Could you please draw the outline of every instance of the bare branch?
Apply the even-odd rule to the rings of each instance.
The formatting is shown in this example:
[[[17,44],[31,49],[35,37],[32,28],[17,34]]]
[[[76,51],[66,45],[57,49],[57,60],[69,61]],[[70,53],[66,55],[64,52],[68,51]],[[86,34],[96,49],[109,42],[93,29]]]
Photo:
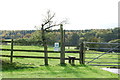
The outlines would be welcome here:
[[[43,27],[40,29],[46,30],[55,26],[58,26],[62,24],[62,25],[67,24],[69,23],[67,23],[68,21],[69,20],[65,19],[62,21],[56,24],[57,23],[53,21],[54,16],[55,18],[55,13],[51,14],[51,11],[49,10],[48,9],[47,14],[45,17],[44,22],[43,20],[44,24],[40,25]],[[46,28],[45,29],[45,27],[46,27]]]
[[[45,23],[41,25],[44,26],[49,23],[49,25],[54,21],[50,21],[55,17],[55,12],[52,16],[50,10],[49,9],[47,13],[46,19],[44,19],[44,21]]]

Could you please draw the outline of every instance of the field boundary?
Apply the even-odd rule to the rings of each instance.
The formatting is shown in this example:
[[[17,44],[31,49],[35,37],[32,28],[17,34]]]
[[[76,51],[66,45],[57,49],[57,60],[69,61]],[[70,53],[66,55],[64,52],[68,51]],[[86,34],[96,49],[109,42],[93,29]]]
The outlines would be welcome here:
[[[63,49],[63,51],[50,51],[46,50],[48,51],[44,50],[24,50],[18,49],[14,49],[14,44],[13,46],[14,42],[17,43],[19,42],[13,41],[13,39],[10,40],[12,41],[3,41],[4,44],[4,42],[7,43],[11,43],[10,47],[11,45],[11,49],[0,49],[0,50],[5,51],[10,51],[11,52],[10,55],[0,55],[0,56],[5,57],[10,57],[10,61],[12,64],[13,60],[14,57],[29,58],[37,58],[41,59],[39,58],[45,59],[46,57],[44,56],[45,57],[35,56],[14,56],[14,51],[28,52],[35,52],[46,53],[46,52],[50,54],[51,53],[58,53],[62,54],[63,52],[64,51],[64,54],[65,53],[78,53],[79,54],[79,58],[75,58],[74,60],[79,60],[80,64],[84,64],[85,62],[84,63],[84,58],[83,57],[85,56],[81,54],[85,54],[83,52],[83,50],[80,49],[79,51],[65,51]],[[61,59],[68,60],[70,59],[68,58],[63,57],[65,56],[61,56],[59,57],[48,57],[46,58],[49,59],[60,59],[60,65],[61,63]],[[32,40],[31,44],[32,42],[34,43],[36,42],[34,42]],[[66,46],[70,46],[72,45],[68,45]],[[20,43],[21,43],[21,42],[20,41]],[[82,45],[83,45],[83,44],[82,43]],[[73,44],[73,46],[74,46],[74,45]],[[82,52],[81,52],[81,51],[82,51]]]
[[[85,51],[87,50],[88,46],[86,47],[87,44],[93,44],[91,45],[96,44],[103,44],[101,45],[105,44],[106,46],[106,44],[113,45],[119,45],[119,43],[109,43],[111,44],[107,43],[103,43],[89,42],[82,42],[81,44],[76,46],[77,47],[79,47],[79,51],[64,51],[64,53],[74,53],[79,54],[79,58],[75,58],[74,60],[79,60],[79,63],[82,64],[90,65],[97,66],[97,65],[100,66],[106,66],[104,65],[109,66],[107,65],[107,63],[108,63],[114,64],[113,65],[109,65],[110,66],[112,66],[115,64],[119,64],[120,64],[120,62],[102,62],[95,61],[93,60],[100,59],[108,59],[113,60],[117,60],[120,58],[100,58],[100,55],[103,55],[103,53],[86,53]],[[0,55],[2,57],[10,57],[10,62],[12,63],[13,62],[13,58],[15,57],[26,58],[34,58],[45,59],[46,57],[44,56],[45,57],[37,56],[14,56],[14,52],[16,51],[27,52],[38,52],[42,53],[46,52],[46,51],[44,50],[25,50],[17,49],[13,49],[14,47],[14,42],[17,43],[19,42],[13,41],[13,39],[10,41],[3,41],[4,44],[4,42],[7,43],[11,43],[11,49],[0,49],[0,50],[5,51],[10,51],[11,52],[10,55]],[[67,60],[69,60],[69,58],[67,58],[61,56],[60,57],[47,57],[48,59],[60,59],[61,60],[61,57],[63,58],[62,59]],[[98,54],[99,56],[95,58],[96,57],[91,58],[89,57],[85,57],[86,54]],[[47,52],[47,53],[51,54],[49,53],[60,53],[60,55],[62,51],[48,51],[47,49]],[[120,54],[106,53],[105,54],[120,55]],[[115,48],[104,48],[104,49],[108,49],[112,50],[113,49],[117,49]],[[101,49],[103,48],[88,48],[91,49],[95,49],[93,50],[97,49]],[[87,64],[89,63],[97,63],[99,64]],[[72,46],[70,45],[65,45],[63,46],[69,46],[67,47]],[[105,65],[101,64],[99,63],[106,63]],[[85,61],[88,59],[90,59],[90,61]],[[31,44],[32,42],[34,43],[36,42],[34,42],[32,40]],[[71,45],[73,46],[75,46],[75,45]],[[119,65],[115,65],[117,66]]]

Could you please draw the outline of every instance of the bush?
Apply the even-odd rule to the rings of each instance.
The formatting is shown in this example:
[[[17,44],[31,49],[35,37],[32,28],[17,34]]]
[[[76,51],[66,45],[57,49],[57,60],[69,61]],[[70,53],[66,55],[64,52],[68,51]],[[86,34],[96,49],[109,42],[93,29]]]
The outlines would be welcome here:
[[[12,70],[18,68],[16,67],[20,67],[16,64],[18,63],[10,63],[10,61],[6,60],[0,60],[0,64],[2,64],[1,68],[2,66],[2,71],[7,70]]]
[[[35,40],[32,41],[28,39],[22,38],[20,39],[15,40],[15,45],[27,46],[32,45],[41,45],[41,41],[33,41]]]

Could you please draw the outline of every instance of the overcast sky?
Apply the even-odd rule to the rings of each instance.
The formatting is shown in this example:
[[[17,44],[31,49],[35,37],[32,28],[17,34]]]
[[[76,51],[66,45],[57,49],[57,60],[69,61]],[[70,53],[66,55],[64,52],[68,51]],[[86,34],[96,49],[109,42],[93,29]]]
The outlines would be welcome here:
[[[40,26],[42,23],[42,19],[45,17],[43,17],[48,9],[56,13],[56,19],[58,22],[64,20],[66,17],[68,20],[68,24],[64,26],[64,29],[80,30],[83,29],[100,29],[113,28],[118,26],[118,1],[120,0],[0,0],[0,30],[31,30],[35,29],[34,26]]]

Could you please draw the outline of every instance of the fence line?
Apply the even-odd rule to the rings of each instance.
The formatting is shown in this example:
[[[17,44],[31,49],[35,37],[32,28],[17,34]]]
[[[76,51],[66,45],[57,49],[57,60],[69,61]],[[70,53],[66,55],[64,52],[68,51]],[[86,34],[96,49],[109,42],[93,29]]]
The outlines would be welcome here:
[[[79,51],[66,51],[63,53],[79,53],[79,58],[75,58],[75,60],[79,60],[80,62],[80,64],[91,63],[91,62],[93,63],[114,63],[112,64],[116,63],[120,63],[118,62],[92,62],[93,61],[96,59],[99,59],[97,58],[99,57],[95,58],[89,58],[85,57],[84,48],[85,50],[84,44],[86,43],[87,45],[87,43],[90,44],[96,44],[96,42],[85,42],[85,43],[81,43],[81,45],[79,45],[80,49]],[[31,52],[39,52],[43,53],[46,51],[42,50],[27,50],[13,49],[13,44],[14,42],[17,43],[16,41],[11,41],[13,40],[9,41],[2,41],[4,42],[11,43],[11,49],[0,49],[0,50],[7,51],[11,51],[11,55],[0,55],[0,56],[5,57],[10,57],[10,61],[12,62],[13,61],[13,57],[29,58],[38,58],[41,59],[39,58],[43,59],[41,58],[45,59],[46,57],[34,56],[16,56],[12,55],[15,54],[12,52],[16,51]],[[61,53],[61,51],[48,51],[47,49],[47,53]],[[60,57],[47,57],[49,59],[61,59],[61,55]],[[99,58],[100,59],[117,59],[117,60],[120,58]],[[104,65],[90,64],[88,65],[99,66],[106,66]],[[99,43],[102,44],[119,44],[117,43]],[[103,53],[87,53],[90,54],[99,54],[103,55]],[[94,59],[90,61],[85,61],[85,59]],[[66,57],[62,58],[62,59],[67,60],[69,60],[69,58],[64,58]],[[112,49],[110,47],[111,50],[107,51],[109,52],[110,51],[113,49],[116,50],[114,49],[116,48],[112,48]],[[105,65],[108,66],[112,66],[110,65]],[[96,49],[101,49],[99,48],[98,48]],[[33,43],[35,43],[34,41]],[[97,44],[99,44],[98,42]],[[67,46],[69,46],[68,44]],[[107,47],[106,49],[108,49]],[[106,54],[105,52],[104,54]]]
[[[65,51],[66,50],[61,48],[61,51],[49,51],[48,50],[46,51],[46,50],[20,50],[20,49],[13,49],[13,44],[15,42],[15,43],[18,43],[16,41],[13,41],[13,39],[11,41],[3,41],[8,43],[11,43],[11,49],[0,49],[0,50],[3,50],[3,51],[11,51],[11,55],[0,55],[0,56],[2,56],[2,57],[10,57],[10,62],[12,63],[13,62],[13,57],[21,57],[21,58],[42,58],[45,59],[46,58],[46,59],[60,59],[61,62],[59,63],[64,64],[65,60],[69,60],[69,58],[65,58],[65,54],[64,53],[79,53],[80,54],[80,57],[81,57],[82,54],[84,54],[84,52],[81,53],[82,50],[79,51]],[[47,57],[44,55],[44,57],[38,57],[38,56],[15,56],[13,54],[14,51],[23,51],[23,52],[41,52],[41,53],[47,52],[47,53],[60,53],[60,54],[63,54],[60,57],[48,57],[48,56]],[[84,64],[84,61],[83,61],[84,58],[82,59],[82,58],[76,58],[74,60],[79,60],[80,61],[80,64]],[[65,45],[64,44],[61,45],[65,48]],[[46,63],[46,60],[45,63]],[[63,35],[65,35],[63,34]],[[65,42],[63,41],[63,42]],[[85,57],[83,56],[83,57]],[[64,38],[63,39],[64,39]],[[33,42],[34,43],[34,42]]]

